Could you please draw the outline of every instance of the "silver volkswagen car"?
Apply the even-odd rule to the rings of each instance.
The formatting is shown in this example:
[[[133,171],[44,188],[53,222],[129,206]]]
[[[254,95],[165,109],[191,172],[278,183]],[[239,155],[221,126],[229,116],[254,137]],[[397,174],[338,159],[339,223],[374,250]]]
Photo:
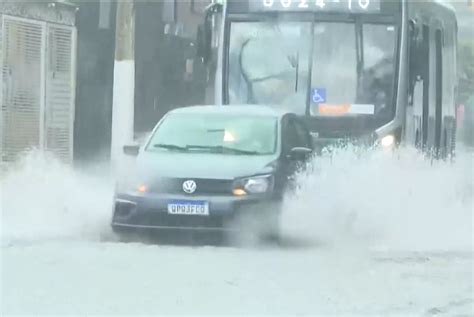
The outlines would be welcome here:
[[[280,207],[284,193],[292,186],[291,177],[312,154],[312,138],[305,125],[294,114],[277,111],[267,106],[247,106],[195,106],[175,109],[166,114],[158,123],[143,146],[124,146],[124,153],[137,156],[135,181],[115,193],[115,201],[111,225],[114,231],[120,236],[144,230],[188,230],[234,232],[251,231],[263,239],[278,239]]]

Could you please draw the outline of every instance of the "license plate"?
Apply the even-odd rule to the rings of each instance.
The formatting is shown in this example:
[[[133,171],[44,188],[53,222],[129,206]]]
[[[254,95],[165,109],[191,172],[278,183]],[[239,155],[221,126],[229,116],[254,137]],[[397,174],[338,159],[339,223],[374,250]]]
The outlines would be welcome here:
[[[168,214],[193,215],[203,215],[205,216],[209,215],[209,210],[208,203],[204,201],[173,201],[168,204]]]

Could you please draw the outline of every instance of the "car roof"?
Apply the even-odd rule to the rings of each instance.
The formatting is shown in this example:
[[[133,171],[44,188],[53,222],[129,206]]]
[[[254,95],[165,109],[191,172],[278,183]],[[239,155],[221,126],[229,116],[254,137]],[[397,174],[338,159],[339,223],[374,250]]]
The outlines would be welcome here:
[[[248,105],[245,104],[241,105],[198,105],[182,107],[169,111],[169,113],[178,114],[215,114],[222,113],[239,115],[262,116],[275,117],[280,118],[290,112],[286,111],[277,109],[273,106],[267,105]]]

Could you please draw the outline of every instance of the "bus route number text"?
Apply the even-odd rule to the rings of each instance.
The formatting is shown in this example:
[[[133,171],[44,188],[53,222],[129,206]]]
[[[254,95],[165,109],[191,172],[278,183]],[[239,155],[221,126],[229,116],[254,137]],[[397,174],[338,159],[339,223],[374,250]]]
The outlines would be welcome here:
[[[320,9],[324,9],[328,4],[331,6],[337,5],[340,9],[347,5],[347,9],[350,10],[358,9],[359,10],[369,10],[369,6],[371,5],[371,0],[261,0],[264,7],[270,9],[278,7],[289,8],[293,8],[306,9],[313,5],[320,8]],[[344,5],[343,2],[347,2]]]

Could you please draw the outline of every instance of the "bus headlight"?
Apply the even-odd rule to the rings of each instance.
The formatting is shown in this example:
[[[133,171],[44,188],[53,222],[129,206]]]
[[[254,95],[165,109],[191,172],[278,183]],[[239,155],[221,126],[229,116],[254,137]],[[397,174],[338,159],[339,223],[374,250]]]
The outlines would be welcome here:
[[[395,142],[395,137],[392,135],[387,135],[380,140],[380,144],[385,148],[391,147]]]

